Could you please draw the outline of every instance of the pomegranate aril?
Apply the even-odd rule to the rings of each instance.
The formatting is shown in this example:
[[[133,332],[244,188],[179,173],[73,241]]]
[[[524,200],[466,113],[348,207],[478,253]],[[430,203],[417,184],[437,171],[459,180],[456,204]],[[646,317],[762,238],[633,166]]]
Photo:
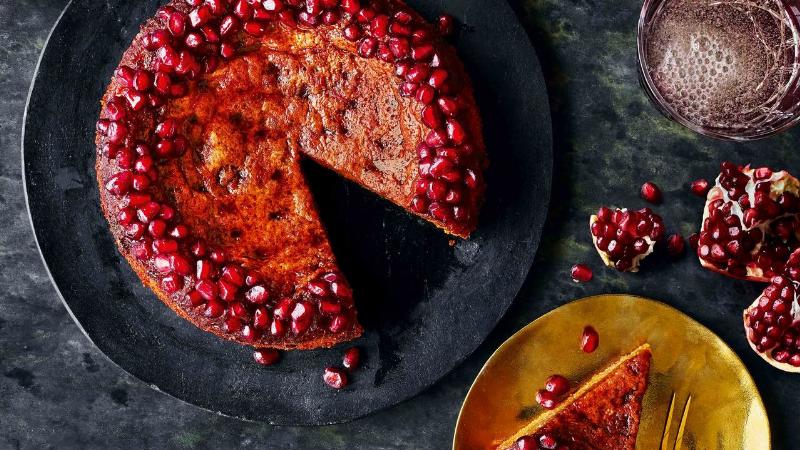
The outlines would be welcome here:
[[[580,347],[583,352],[587,353],[591,353],[595,351],[599,345],[599,335],[597,331],[591,326],[586,326],[583,330],[581,337],[580,343]]]
[[[261,337],[261,333],[251,325],[248,324],[243,326],[240,333],[242,338],[247,342],[253,343]]]
[[[264,0],[262,3],[263,8],[267,11],[272,12],[278,12],[283,10],[284,6],[282,0]]]
[[[660,188],[655,184],[649,181],[644,183],[641,187],[640,192],[641,197],[645,200],[651,203],[655,204],[659,204],[662,202],[663,198]]]
[[[570,387],[570,383],[568,379],[561,375],[556,374],[549,376],[545,383],[545,390],[555,395],[559,396],[564,394],[568,391]]]
[[[360,39],[362,35],[361,29],[358,25],[354,24],[350,24],[343,29],[343,35],[348,41],[354,42]]]
[[[228,317],[224,323],[224,331],[227,333],[235,333],[241,330],[242,326],[241,320],[237,317]]]
[[[667,250],[670,256],[675,257],[681,256],[684,252],[685,248],[685,243],[683,237],[679,234],[672,234],[667,239]]]
[[[355,14],[359,12],[361,8],[360,0],[342,0],[340,6],[343,10],[349,14]]]
[[[168,27],[169,30],[174,36],[179,37],[183,36],[186,30],[186,16],[181,12],[177,11],[173,11],[169,16]]]
[[[558,444],[557,440],[551,435],[547,434],[542,434],[539,439],[539,444],[542,449],[549,450],[555,450]]]
[[[198,280],[195,286],[195,290],[205,299],[209,301],[217,299],[218,290],[216,285],[213,281],[209,280]]]
[[[363,57],[368,58],[373,57],[376,51],[378,43],[376,39],[372,37],[365,37],[359,41],[357,49],[359,55]]]
[[[272,349],[259,349],[253,352],[253,356],[254,360],[259,364],[267,366],[274,364],[280,360],[280,354],[278,350]]]
[[[348,370],[352,371],[358,368],[360,364],[361,357],[361,353],[358,347],[351,347],[344,352],[342,365]]]
[[[510,450],[539,450],[539,445],[535,439],[531,436],[523,436],[516,441],[514,445]]]
[[[231,265],[226,265],[222,270],[222,279],[226,280],[236,286],[242,286],[244,283],[244,274],[241,268],[237,266]]]
[[[576,264],[572,266],[570,273],[573,281],[578,282],[586,282],[590,281],[593,277],[593,273],[590,267],[584,264]]]
[[[693,194],[697,195],[699,197],[704,197],[707,195],[709,188],[709,182],[705,179],[699,179],[692,182],[690,188]]]
[[[130,172],[124,171],[126,172],[120,172],[110,177],[105,186],[106,190],[115,195],[120,196],[129,192],[132,187],[133,177]]]
[[[261,286],[254,286],[249,289],[245,295],[245,298],[250,302],[254,304],[265,304],[269,297],[269,293],[265,287]]]
[[[218,293],[219,297],[226,301],[230,302],[235,299],[238,288],[234,285],[224,280],[219,280],[217,283]]]
[[[331,367],[327,367],[324,371],[323,378],[324,382],[329,386],[335,389],[340,389],[344,387],[348,384],[348,380],[347,375],[344,371],[338,368]]]
[[[201,296],[199,292],[193,290],[186,294],[185,301],[189,303],[191,307],[195,307],[205,303],[205,299]]]
[[[543,389],[536,392],[536,402],[544,408],[547,409],[553,409],[559,404],[559,400],[557,396],[551,392]]]
[[[168,275],[163,278],[161,283],[162,287],[167,293],[171,294],[176,292],[183,288],[184,282],[183,277],[176,275]]]
[[[333,333],[338,333],[344,331],[350,324],[350,319],[346,314],[342,313],[335,316],[331,321],[328,327],[328,330]]]
[[[253,325],[256,329],[261,330],[265,330],[269,327],[271,320],[270,314],[264,306],[259,306],[254,310],[253,317]]]
[[[438,17],[437,23],[439,32],[443,35],[446,36],[453,34],[455,27],[455,22],[452,16],[444,14]]]
[[[279,337],[286,335],[288,328],[285,323],[280,320],[276,318],[270,325],[270,333],[272,336]]]
[[[312,306],[307,302],[300,301],[296,303],[291,313],[291,327],[294,334],[298,335],[303,333],[311,327],[314,314]]]
[[[209,318],[216,318],[221,317],[225,310],[225,305],[221,302],[217,300],[209,300],[206,305],[206,307],[204,311],[204,315]]]

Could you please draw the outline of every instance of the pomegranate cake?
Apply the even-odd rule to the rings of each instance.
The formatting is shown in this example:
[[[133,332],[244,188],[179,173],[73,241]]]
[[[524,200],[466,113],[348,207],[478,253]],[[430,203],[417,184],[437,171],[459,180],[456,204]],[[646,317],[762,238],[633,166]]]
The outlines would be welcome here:
[[[631,450],[635,449],[643,398],[648,385],[651,352],[649,344],[644,344],[628,354],[613,362],[586,381],[561,403],[538,416],[513,436],[500,443],[497,448],[502,450],[543,449],[558,449],[583,450],[604,449]]]
[[[482,173],[487,163],[478,112],[469,80],[452,46],[443,39],[453,22],[445,17],[432,26],[399,0],[172,0],[144,23],[124,55],[105,93],[97,129],[96,171],[102,207],[119,249],[141,279],[171,309],[200,328],[224,338],[255,347],[284,349],[328,347],[362,334],[349,285],[339,268],[298,162],[305,156],[457,237],[467,238],[475,228],[485,189]]]

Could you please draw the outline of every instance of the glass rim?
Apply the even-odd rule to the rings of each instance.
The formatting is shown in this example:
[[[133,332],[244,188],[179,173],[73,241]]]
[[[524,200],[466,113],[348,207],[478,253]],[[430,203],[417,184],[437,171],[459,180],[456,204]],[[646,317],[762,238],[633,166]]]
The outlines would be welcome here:
[[[800,114],[796,114],[800,106],[800,101],[786,111],[794,116],[784,122],[778,122],[777,126],[764,126],[742,129],[738,132],[723,132],[713,128],[708,128],[687,119],[676,111],[661,94],[650,75],[646,60],[647,52],[646,47],[647,41],[646,30],[650,13],[654,6],[658,7],[668,0],[644,0],[637,24],[637,63],[640,83],[651,101],[659,112],[669,119],[674,121],[699,134],[717,139],[728,141],[752,141],[766,138],[790,129],[800,122]],[[800,78],[795,75],[791,81],[792,87],[786,93],[798,90],[800,82]]]

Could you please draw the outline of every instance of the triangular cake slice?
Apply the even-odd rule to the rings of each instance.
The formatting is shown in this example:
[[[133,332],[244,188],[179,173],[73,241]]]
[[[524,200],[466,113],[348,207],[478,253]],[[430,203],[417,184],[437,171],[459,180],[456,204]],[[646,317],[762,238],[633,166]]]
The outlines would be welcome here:
[[[651,353],[649,344],[644,344],[626,355],[618,359],[595,374],[555,408],[538,416],[514,435],[501,443],[497,449],[514,449],[518,440],[524,437],[531,437],[533,443],[539,444],[541,436],[546,435],[555,440],[560,448],[568,448],[572,450],[595,449],[608,449],[623,450],[635,448],[643,398],[648,385],[648,376],[650,367]]]

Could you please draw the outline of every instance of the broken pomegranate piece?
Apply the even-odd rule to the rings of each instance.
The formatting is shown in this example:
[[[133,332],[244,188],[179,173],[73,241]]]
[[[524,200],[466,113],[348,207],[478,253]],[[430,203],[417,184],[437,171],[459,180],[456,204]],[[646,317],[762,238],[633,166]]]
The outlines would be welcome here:
[[[800,288],[800,250],[792,253],[787,262],[787,275],[773,277],[770,283],[748,309],[744,311],[743,317],[746,334],[751,348],[770,364],[782,370],[790,372],[800,372],[800,303],[798,303],[798,295]]]
[[[606,265],[615,268],[620,271],[637,272],[641,261],[652,252],[656,243],[663,236],[664,228],[662,219],[648,208],[632,211],[625,209],[613,209],[606,207],[601,207],[596,214],[590,217],[590,229],[594,245]]]
[[[766,282],[784,271],[785,263],[791,252],[800,247],[798,220],[800,209],[800,181],[785,171],[774,172],[766,167],[753,169],[749,166],[739,167],[730,162],[722,162],[721,171],[714,185],[707,194],[697,252],[703,267],[737,278]]]

